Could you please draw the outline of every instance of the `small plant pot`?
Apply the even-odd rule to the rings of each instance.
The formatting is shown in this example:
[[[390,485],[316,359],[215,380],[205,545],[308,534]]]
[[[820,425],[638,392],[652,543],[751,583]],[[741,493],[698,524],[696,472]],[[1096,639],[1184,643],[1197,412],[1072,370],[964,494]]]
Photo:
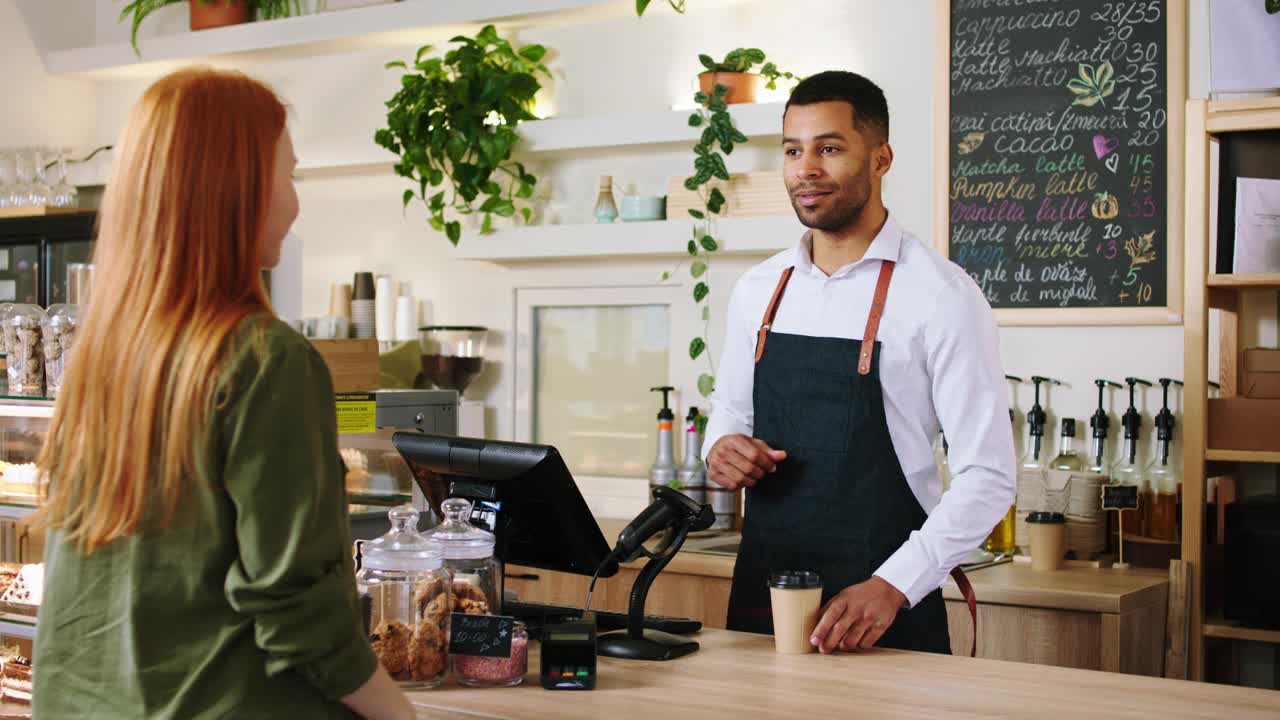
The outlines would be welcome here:
[[[700,87],[701,91],[709,95],[713,95],[713,88],[717,83],[725,86],[729,89],[725,99],[727,104],[754,103],[756,100],[760,77],[758,74],[730,72],[704,72],[699,75]]]
[[[190,0],[190,29],[194,31],[215,28],[244,23],[250,21],[250,8],[245,0],[211,0],[207,3],[203,0]]]

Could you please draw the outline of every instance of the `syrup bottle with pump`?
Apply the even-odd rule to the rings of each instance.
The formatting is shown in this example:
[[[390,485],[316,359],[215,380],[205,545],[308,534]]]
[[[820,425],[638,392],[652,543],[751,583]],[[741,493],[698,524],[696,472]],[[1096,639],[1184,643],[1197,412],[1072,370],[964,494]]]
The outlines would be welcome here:
[[[657,439],[657,454],[650,471],[649,480],[651,500],[653,496],[653,487],[672,486],[677,479],[678,470],[674,458],[673,435],[674,415],[669,405],[669,395],[675,388],[668,386],[651,388],[651,392],[661,392],[663,397],[663,406],[657,415],[658,428]]]
[[[1124,429],[1123,453],[1113,467],[1111,475],[1113,484],[1124,485],[1134,485],[1139,487],[1139,510],[1126,509],[1121,511],[1123,525],[1129,534],[1143,536],[1147,535],[1147,506],[1150,501],[1145,485],[1143,467],[1139,464],[1137,455],[1142,419],[1135,406],[1135,385],[1153,386],[1150,382],[1136,377],[1127,377],[1125,381],[1129,389],[1129,406],[1122,417],[1122,425]]]
[[[697,407],[690,407],[686,419],[686,425],[683,444],[683,461],[680,466],[677,477],[680,490],[698,504],[706,503],[706,485],[707,475],[705,465],[701,458],[701,451],[703,435],[699,430],[699,411]]]
[[[1154,422],[1157,432],[1157,452],[1146,472],[1145,481],[1150,493],[1147,534],[1153,538],[1166,541],[1178,541],[1178,509],[1181,490],[1181,473],[1170,457],[1170,448],[1176,421],[1168,406],[1168,396],[1170,383],[1182,386],[1182,382],[1168,378],[1159,378],[1163,395],[1162,407]]]
[[[1018,515],[1023,515],[1022,511],[1040,510],[1045,488],[1048,450],[1043,441],[1047,416],[1040,403],[1040,384],[1061,385],[1061,381],[1042,376],[1032,376],[1031,381],[1035,389],[1033,406],[1027,411],[1028,440],[1026,451],[1018,469],[1017,497]],[[1025,520],[1020,516],[1017,520],[1017,535],[1016,539],[1019,549],[1024,553],[1029,552],[1029,537],[1025,531]]]
[[[1104,392],[1107,387],[1122,389],[1123,385],[1104,379],[1095,379],[1094,383],[1098,389],[1098,406],[1090,421],[1090,425],[1092,432],[1092,442],[1087,469],[1092,473],[1109,476],[1109,469],[1106,459],[1106,442],[1109,432],[1110,418],[1104,407]]]

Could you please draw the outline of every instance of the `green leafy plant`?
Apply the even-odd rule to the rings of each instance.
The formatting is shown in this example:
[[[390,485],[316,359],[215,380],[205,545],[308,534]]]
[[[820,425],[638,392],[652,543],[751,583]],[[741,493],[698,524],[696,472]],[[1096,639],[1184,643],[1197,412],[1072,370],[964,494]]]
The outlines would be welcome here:
[[[766,79],[766,87],[771,90],[776,88],[777,80],[784,78],[794,81],[799,79],[789,72],[780,71],[773,62],[766,62],[766,56],[762,50],[755,48],[738,48],[729,52],[723,61],[717,62],[710,56],[705,54],[699,54],[699,60],[707,72],[734,73],[748,73],[757,65],[762,65],[759,74]]]
[[[131,43],[136,53],[141,54],[137,42],[137,35],[141,24],[145,18],[158,9],[169,5],[181,3],[185,4],[190,0],[130,0],[119,15],[119,22],[123,22],[127,19],[131,19]],[[302,11],[300,0],[245,0],[250,9],[255,10],[258,19],[267,20],[299,15]],[[198,0],[207,5],[215,0]]]
[[[534,97],[541,86],[535,74],[552,75],[541,62],[547,51],[542,45],[527,45],[516,50],[489,24],[473,38],[458,36],[449,41],[460,45],[440,57],[427,58],[431,45],[419,49],[412,67],[401,61],[388,63],[386,67],[407,69],[398,92],[388,102],[387,126],[374,134],[376,143],[400,156],[395,172],[417,184],[402,194],[405,207],[416,197],[428,206],[430,226],[456,245],[461,235],[460,215],[483,213],[481,234],[492,232],[492,216],[511,217],[517,213],[516,200],[527,200],[533,196],[537,179],[510,156],[518,140],[516,128],[520,122],[537,118],[532,112]],[[450,187],[428,195],[428,188],[437,188],[447,181]],[[531,217],[530,207],[519,209],[526,223]]]
[[[685,0],[667,0],[668,4],[678,13],[684,14],[686,8]],[[637,16],[642,16],[651,3],[651,0],[636,0],[636,12]]]
[[[1265,0],[1265,9],[1268,14],[1275,14],[1280,12],[1280,0]]]
[[[702,128],[700,139],[694,147],[694,174],[684,181],[685,188],[699,193],[703,209],[688,209],[689,214],[694,220],[693,234],[686,247],[691,260],[688,271],[695,282],[692,292],[694,303],[700,310],[703,332],[691,340],[687,351],[693,361],[705,356],[707,371],[700,374],[697,381],[698,392],[704,397],[711,396],[715,386],[715,366],[705,337],[709,334],[710,312],[710,286],[708,274],[713,254],[720,248],[716,219],[723,212],[726,198],[720,188],[712,186],[713,180],[730,181],[730,176],[724,158],[738,145],[748,142],[748,137],[735,127],[725,99],[728,89],[724,84],[715,83],[710,94],[700,91],[693,96],[698,108],[688,118],[689,126]],[[765,62],[764,52],[756,49],[739,49],[729,53],[725,64],[740,68],[745,61],[748,67]],[[778,78],[799,79],[790,73],[780,71],[771,63],[767,63],[775,75],[768,87],[773,88]],[[704,415],[695,420],[700,431],[704,431],[708,417]],[[699,55],[704,66],[715,65],[707,55]],[[665,272],[662,277],[664,281],[670,279],[672,272]]]

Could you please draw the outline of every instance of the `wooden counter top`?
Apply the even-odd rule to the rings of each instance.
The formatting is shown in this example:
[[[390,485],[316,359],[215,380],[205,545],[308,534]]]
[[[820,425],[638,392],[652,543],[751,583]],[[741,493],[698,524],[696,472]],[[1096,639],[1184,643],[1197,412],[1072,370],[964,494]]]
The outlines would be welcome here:
[[[855,654],[786,656],[775,653],[770,637],[708,629],[697,637],[703,648],[695,654],[670,662],[624,661],[600,657],[599,685],[595,691],[546,691],[538,683],[537,643],[531,645],[526,683],[516,688],[472,689],[449,683],[435,690],[409,693],[420,718],[644,718],[743,718],[814,717],[964,718],[1069,716],[1087,718],[1231,718],[1237,720],[1280,717],[1280,692],[989,660],[884,650]]]
[[[1108,569],[1067,568],[1052,572],[1039,572],[1031,569],[1029,564],[1011,562],[980,569],[968,574],[977,599],[981,603],[1086,611],[1120,614],[1159,602],[1168,594],[1168,573],[1160,571],[1136,568],[1123,571]],[[953,580],[949,579],[943,589],[944,597],[951,600],[963,599]]]

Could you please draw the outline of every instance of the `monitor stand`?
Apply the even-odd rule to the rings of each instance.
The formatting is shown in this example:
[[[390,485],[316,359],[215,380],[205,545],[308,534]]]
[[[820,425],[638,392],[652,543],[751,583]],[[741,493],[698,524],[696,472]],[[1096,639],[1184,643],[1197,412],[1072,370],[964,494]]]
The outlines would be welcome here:
[[[601,634],[597,638],[597,655],[625,659],[660,661],[671,660],[693,653],[699,649],[699,643],[677,635],[643,628],[644,607],[649,589],[659,573],[669,562],[682,545],[689,531],[689,525],[686,521],[680,525],[673,540],[661,554],[655,555],[649,554],[650,560],[641,571],[633,584],[629,604],[628,629]]]

